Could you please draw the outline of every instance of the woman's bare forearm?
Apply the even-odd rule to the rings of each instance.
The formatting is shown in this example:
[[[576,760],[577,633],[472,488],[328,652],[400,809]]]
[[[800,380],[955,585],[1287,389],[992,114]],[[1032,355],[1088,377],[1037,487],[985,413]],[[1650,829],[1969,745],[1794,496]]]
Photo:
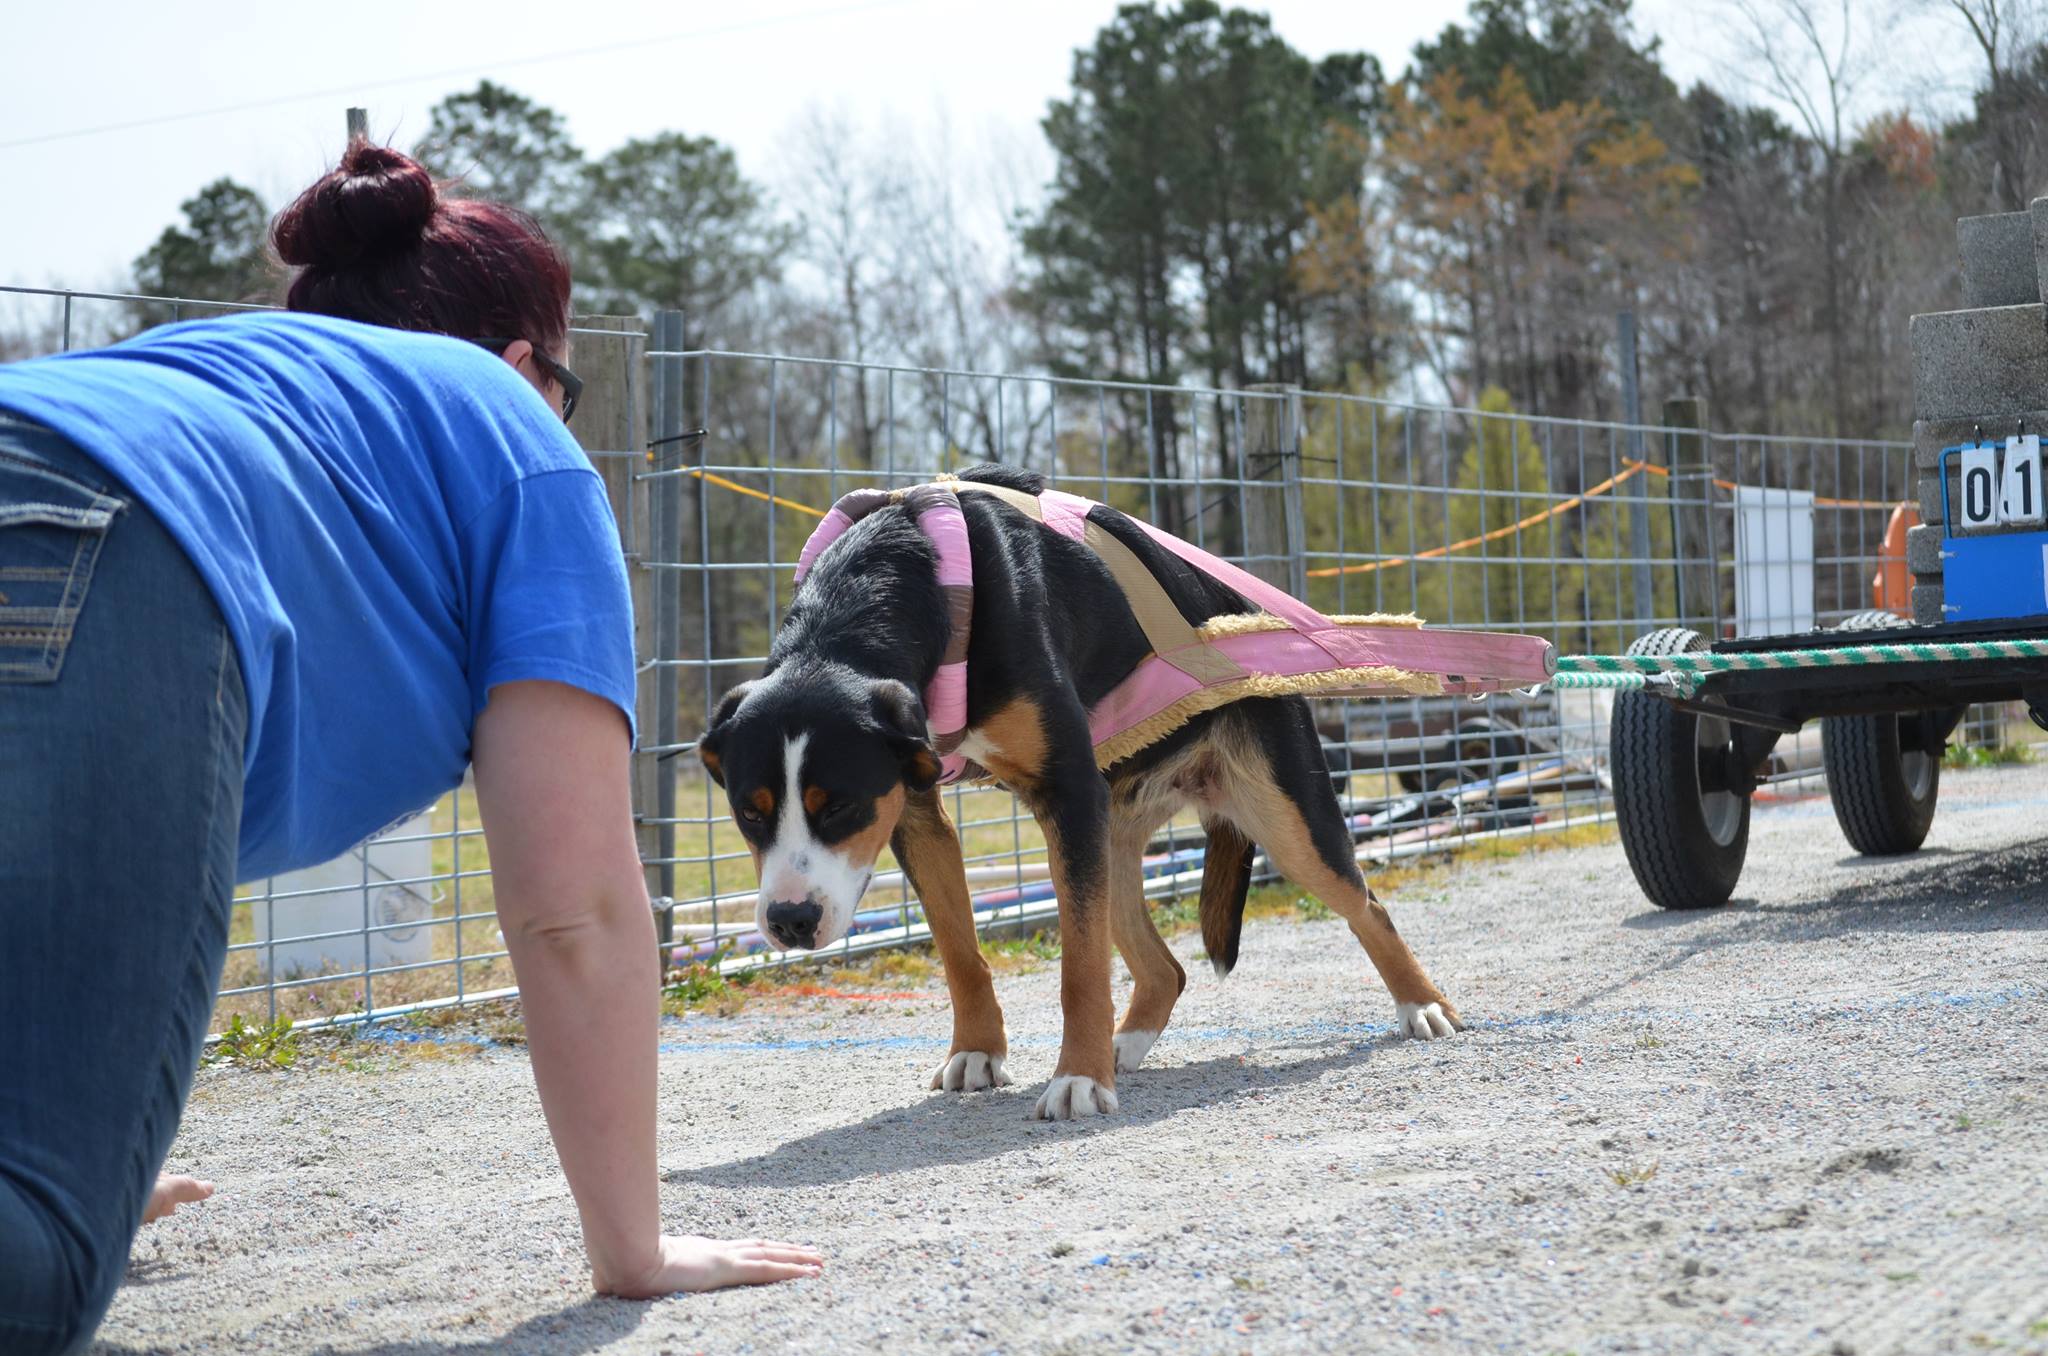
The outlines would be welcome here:
[[[550,910],[547,920],[508,930],[507,943],[515,965],[535,1077],[551,1134],[580,1213],[590,1261],[600,1286],[611,1276],[638,1274],[659,1258],[660,1226],[655,1141],[655,1105],[659,984],[655,933],[644,893],[637,899],[599,898],[582,907]]]

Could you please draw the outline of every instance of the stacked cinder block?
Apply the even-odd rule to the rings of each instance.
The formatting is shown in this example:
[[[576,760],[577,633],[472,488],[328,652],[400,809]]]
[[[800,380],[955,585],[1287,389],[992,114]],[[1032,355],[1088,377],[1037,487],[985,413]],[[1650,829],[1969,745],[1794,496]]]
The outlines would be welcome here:
[[[1915,458],[1921,524],[1909,532],[1907,557],[1913,577],[1913,620],[1924,625],[1944,621],[1943,596],[1941,451],[1945,448],[1982,439],[1999,441],[2021,431],[2048,435],[2048,281],[2048,197],[2034,200],[2029,211],[1964,218],[1957,221],[1965,310],[1912,316],[1910,336],[1914,362]],[[1957,494],[1957,469],[1951,461],[1949,491]]]

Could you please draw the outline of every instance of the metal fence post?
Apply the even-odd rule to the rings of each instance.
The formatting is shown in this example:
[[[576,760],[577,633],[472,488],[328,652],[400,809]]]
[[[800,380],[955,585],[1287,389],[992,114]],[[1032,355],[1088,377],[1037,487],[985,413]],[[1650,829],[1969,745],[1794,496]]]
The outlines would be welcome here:
[[[1635,607],[1634,621],[1640,630],[1654,620],[1654,596],[1650,516],[1647,498],[1647,477],[1639,473],[1629,479],[1630,513],[1630,552],[1634,559],[1633,571]],[[1618,359],[1630,459],[1639,464],[1645,463],[1641,423],[1636,324],[1632,309],[1618,312]]]
[[[653,789],[652,813],[658,821],[654,835],[660,894],[674,897],[676,792],[674,752],[680,741],[679,682],[682,577],[675,567],[681,561],[683,477],[671,475],[644,482],[650,490],[650,558],[664,568],[654,570],[653,609],[653,656],[658,662],[651,672],[654,707],[653,740],[662,753]],[[664,471],[679,466],[691,449],[680,439],[686,427],[683,358],[673,355],[652,360],[652,468]],[[679,310],[657,311],[651,337],[653,352],[679,355],[684,345],[684,314]],[[666,921],[661,938],[665,944],[671,939]]]
[[[1706,401],[1696,397],[1678,397],[1664,401],[1662,424],[1670,431],[1666,436],[1672,477],[1674,544],[1677,561],[1677,616],[1681,624],[1702,624],[1710,641],[1720,635],[1721,602],[1713,556],[1710,515],[1712,507],[1713,473],[1710,461]]]
[[[367,109],[359,107],[351,107],[346,110],[346,132],[348,140],[353,141],[359,137],[368,139]]]
[[[1244,501],[1243,505],[1245,569],[1300,598],[1306,595],[1305,516],[1300,479],[1301,393],[1298,387],[1285,384],[1265,384],[1248,387],[1252,395],[1270,397],[1252,400],[1247,411]]]

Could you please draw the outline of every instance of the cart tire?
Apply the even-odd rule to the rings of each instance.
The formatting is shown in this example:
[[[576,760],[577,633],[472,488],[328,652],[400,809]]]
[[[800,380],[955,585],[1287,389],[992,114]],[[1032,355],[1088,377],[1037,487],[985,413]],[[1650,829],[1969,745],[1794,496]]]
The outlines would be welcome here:
[[[1727,722],[1681,710],[1666,699],[1641,692],[1616,694],[1610,726],[1610,756],[1617,825],[1628,861],[1644,893],[1654,904],[1667,909],[1709,908],[1725,904],[1739,879],[1749,838],[1751,803],[1747,793],[1702,786],[1701,754],[1730,744]],[[1688,629],[1666,628],[1642,637],[1629,646],[1628,654],[1665,655],[1706,649],[1703,639]]]
[[[1823,762],[1831,803],[1846,840],[1861,854],[1876,856],[1902,855],[1919,849],[1929,832],[1938,796],[1941,762],[1939,756],[1903,748],[1901,723],[1919,718],[1886,714],[1829,717],[1820,721]]]
[[[1918,850],[1929,831],[1938,798],[1940,757],[1904,750],[1900,717],[1887,715],[1825,718],[1820,722],[1824,765],[1831,802],[1846,839],[1862,855],[1900,855]],[[1836,629],[1846,631],[1877,629],[1901,625],[1903,620],[1888,610],[1870,610],[1848,616]]]

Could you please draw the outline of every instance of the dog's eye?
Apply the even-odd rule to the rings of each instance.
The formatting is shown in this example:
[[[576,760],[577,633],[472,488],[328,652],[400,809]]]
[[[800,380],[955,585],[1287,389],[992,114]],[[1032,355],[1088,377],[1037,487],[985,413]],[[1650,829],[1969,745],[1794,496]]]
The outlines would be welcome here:
[[[819,814],[820,823],[829,823],[843,816],[851,807],[851,803],[843,800],[835,800],[827,803]]]
[[[764,822],[764,816],[761,811],[752,806],[743,806],[738,809],[738,817],[748,823],[758,824]]]

